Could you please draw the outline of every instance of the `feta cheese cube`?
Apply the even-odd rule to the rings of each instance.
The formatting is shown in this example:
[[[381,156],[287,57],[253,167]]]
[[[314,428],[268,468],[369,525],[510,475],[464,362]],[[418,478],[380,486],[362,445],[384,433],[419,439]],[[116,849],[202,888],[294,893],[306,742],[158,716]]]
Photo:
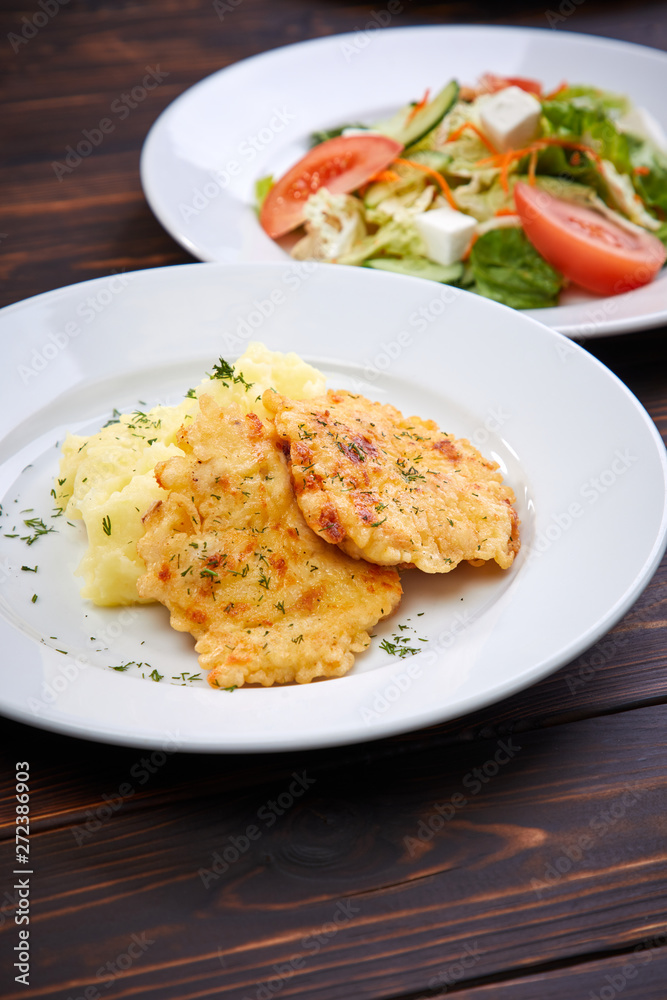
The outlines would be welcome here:
[[[461,259],[476,229],[476,219],[448,207],[440,207],[415,216],[414,223],[426,247],[427,256],[434,262],[447,266]]]
[[[478,102],[481,128],[501,153],[513,148],[521,148],[537,136],[542,106],[535,96],[514,85],[501,90],[494,94],[480,98]]]

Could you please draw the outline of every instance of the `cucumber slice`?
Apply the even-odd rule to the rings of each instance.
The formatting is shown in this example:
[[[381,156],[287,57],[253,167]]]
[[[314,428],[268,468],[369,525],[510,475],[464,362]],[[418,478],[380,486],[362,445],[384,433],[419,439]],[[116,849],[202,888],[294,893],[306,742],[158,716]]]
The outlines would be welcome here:
[[[397,194],[403,188],[410,187],[410,175],[404,173],[402,181],[379,181],[371,183],[364,192],[363,199],[366,208],[374,208],[386,198]],[[434,150],[423,150],[410,155],[410,159],[423,164],[444,174],[454,158],[449,154]]]
[[[363,196],[364,206],[368,209],[372,209],[379,205],[385,198],[394,196],[400,200],[403,194],[415,185],[413,180],[412,182],[408,176],[400,181],[381,181],[372,183],[365,192]]]
[[[472,288],[475,284],[476,279],[473,271],[468,262],[464,266],[464,271],[459,283],[461,288]]]
[[[364,206],[371,209],[376,207],[382,201],[395,192],[397,186],[396,183],[390,183],[386,182],[375,182],[369,185],[364,194],[363,198]]]
[[[457,262],[448,266],[441,265],[423,257],[413,257],[395,258],[385,257],[383,258],[372,258],[365,261],[363,266],[404,274],[408,276],[423,278],[449,284],[453,284],[459,281],[463,275],[464,269],[463,263]]]
[[[438,172],[445,173],[453,161],[453,157],[448,153],[436,150],[421,150],[410,154],[409,159],[425,165]]]
[[[372,129],[395,139],[405,147],[409,146],[415,143],[437,126],[454,104],[458,96],[459,87],[456,81],[452,80],[423,108],[415,113],[413,104],[406,106],[389,119],[374,125]]]

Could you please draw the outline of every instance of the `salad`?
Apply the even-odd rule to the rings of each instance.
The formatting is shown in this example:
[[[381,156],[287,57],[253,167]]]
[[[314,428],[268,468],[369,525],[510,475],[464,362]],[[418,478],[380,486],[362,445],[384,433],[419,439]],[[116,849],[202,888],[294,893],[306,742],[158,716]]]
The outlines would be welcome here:
[[[667,137],[647,110],[634,107],[628,98],[588,86],[563,84],[548,94],[538,81],[485,74],[474,88],[451,81],[431,99],[429,92],[385,121],[368,124],[352,123],[312,135],[312,149],[281,178],[265,177],[256,182],[257,205],[261,226],[274,240],[298,230],[300,237],[290,251],[294,258],[383,269],[457,285],[519,309],[553,306],[569,282],[601,296],[620,294],[652,281],[667,258]]]

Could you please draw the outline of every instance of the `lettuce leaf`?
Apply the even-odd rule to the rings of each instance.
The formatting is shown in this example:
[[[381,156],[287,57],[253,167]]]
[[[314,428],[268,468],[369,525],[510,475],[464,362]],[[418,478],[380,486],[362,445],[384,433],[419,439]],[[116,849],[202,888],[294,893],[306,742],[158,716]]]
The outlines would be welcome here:
[[[629,173],[632,168],[630,156],[630,140],[627,134],[619,130],[601,102],[596,102],[586,98],[575,98],[564,101],[560,95],[557,99],[543,102],[542,108],[544,132],[546,136],[573,140],[592,147],[603,158],[611,161],[620,173]],[[572,174],[571,151],[567,151],[567,172]],[[573,174],[574,179],[581,180],[578,171]]]
[[[598,199],[594,188],[559,176],[537,175],[535,179],[536,185],[555,197],[589,207],[593,207]],[[513,182],[522,181],[529,184],[528,175],[517,175],[515,179],[511,177],[510,182],[513,190]]]
[[[452,189],[452,194],[459,210],[474,217],[479,222],[483,222],[494,217],[499,210],[513,207],[512,193],[504,191],[497,175],[490,178],[486,175],[473,177],[468,183],[460,185]]]
[[[655,231],[654,235],[656,235],[667,247],[667,222],[663,222],[659,230]]]
[[[634,187],[637,193],[647,206],[667,211],[667,155],[656,149],[652,144],[629,136],[631,146],[630,155],[633,170],[640,167],[640,172],[631,174]],[[649,170],[648,174],[643,171]]]
[[[358,242],[349,250],[339,256],[337,262],[343,264],[357,265],[370,258],[382,254],[399,257],[426,256],[426,250],[423,242],[413,223],[407,220],[400,221],[392,219],[379,227],[375,233]]]
[[[469,260],[475,283],[472,290],[480,294],[517,309],[539,308],[556,305],[564,278],[539,255],[520,228],[496,228],[479,237],[472,249]]]
[[[460,210],[474,217],[479,222],[484,222],[493,218],[502,209],[515,210],[513,195],[514,186],[518,181],[529,182],[528,175],[517,173],[509,175],[509,191],[505,193],[498,177],[494,178],[491,184],[487,186],[477,178],[463,185],[453,188],[452,194]],[[561,176],[536,174],[536,185],[556,197],[594,208],[597,198],[596,191],[593,187],[579,183]]]
[[[579,184],[592,188],[599,194],[606,195],[606,186],[595,166],[586,156],[575,157],[575,163],[571,162],[573,151],[557,146],[552,146],[539,153],[536,166],[537,176],[544,175],[570,180]],[[518,163],[518,172],[525,174],[527,170],[529,160],[527,156]]]
[[[558,93],[557,99],[564,102],[576,101],[582,107],[587,107],[593,110],[599,110],[613,118],[621,116],[629,110],[631,103],[626,96],[584,85],[571,85]]]
[[[258,179],[255,183],[255,206],[258,212],[262,208],[263,202],[275,183],[273,175],[268,175]]]
[[[560,99],[543,102],[544,135],[580,142],[595,149],[604,161],[608,161],[618,174],[629,177],[628,189],[636,192],[647,208],[667,210],[667,157],[651,144],[620,130],[613,119],[607,114],[604,102],[581,97],[569,101]],[[634,211],[629,211],[626,203],[620,206],[613,182],[586,157],[573,150],[554,146],[540,153],[537,164],[537,173],[566,177],[595,189],[607,204],[621,208],[634,222],[652,227]]]
[[[345,130],[350,129],[371,130],[372,126],[359,123],[349,123],[326,130],[316,131],[310,134],[309,140],[309,144],[311,148],[316,146],[327,140],[341,136]]]

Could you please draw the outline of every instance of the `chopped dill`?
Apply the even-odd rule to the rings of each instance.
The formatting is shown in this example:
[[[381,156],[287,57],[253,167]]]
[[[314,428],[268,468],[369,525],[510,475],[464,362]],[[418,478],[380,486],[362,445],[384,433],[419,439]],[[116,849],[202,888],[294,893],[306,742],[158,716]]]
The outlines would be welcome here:
[[[401,644],[403,637],[394,636],[395,642],[391,642],[387,639],[382,640],[379,647],[390,654],[403,658],[409,655],[414,655],[422,651],[420,649]],[[408,641],[406,636],[405,641]]]
[[[24,519],[24,525],[33,531],[32,535],[21,536],[21,540],[28,545],[32,545],[39,537],[55,531],[55,528],[46,526],[42,518]]]
[[[213,368],[213,372],[209,376],[210,379],[217,379],[222,381],[223,385],[228,386],[230,382],[244,385],[246,392],[252,387],[253,383],[248,383],[241,372],[236,373],[234,367],[221,357],[218,362]]]
[[[102,427],[105,428],[112,425],[120,422],[121,412],[117,409],[113,407],[112,414],[112,418],[107,421]]]

